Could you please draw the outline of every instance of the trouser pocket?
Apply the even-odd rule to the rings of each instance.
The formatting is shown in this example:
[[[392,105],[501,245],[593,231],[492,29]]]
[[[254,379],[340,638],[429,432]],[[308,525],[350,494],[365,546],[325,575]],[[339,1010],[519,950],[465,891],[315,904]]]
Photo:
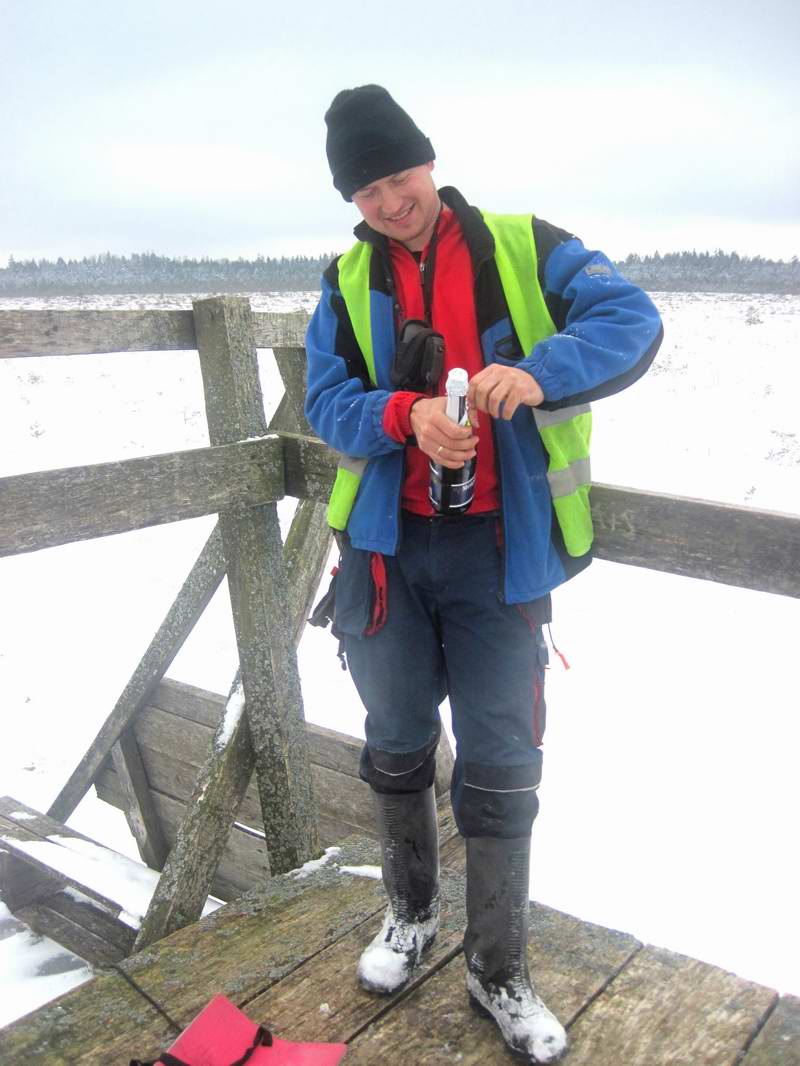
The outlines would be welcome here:
[[[344,546],[336,579],[335,600],[333,611],[333,630],[336,635],[372,636],[382,628],[388,618],[388,595],[385,563],[382,554],[355,549],[348,544]]]

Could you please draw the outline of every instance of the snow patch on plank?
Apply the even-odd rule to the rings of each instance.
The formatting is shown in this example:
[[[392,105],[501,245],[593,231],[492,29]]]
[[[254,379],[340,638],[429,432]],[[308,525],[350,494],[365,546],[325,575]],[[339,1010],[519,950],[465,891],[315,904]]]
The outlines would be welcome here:
[[[341,848],[334,846],[325,849],[325,853],[319,858],[314,860],[310,860],[297,869],[290,871],[289,875],[294,879],[303,879],[311,875],[341,853]]]
[[[245,703],[243,686],[240,681],[226,703],[223,716],[213,741],[215,750],[219,753],[224,750],[231,738],[235,729],[241,718]]]
[[[358,866],[339,866],[339,872],[346,874],[365,877],[380,880],[382,877],[382,872],[380,866],[368,865],[362,865]]]

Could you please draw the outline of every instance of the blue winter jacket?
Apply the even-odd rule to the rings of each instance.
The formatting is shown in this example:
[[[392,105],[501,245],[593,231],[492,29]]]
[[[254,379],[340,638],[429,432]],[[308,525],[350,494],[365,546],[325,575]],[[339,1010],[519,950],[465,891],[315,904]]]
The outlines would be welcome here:
[[[493,255],[495,242],[478,212],[453,188],[444,188],[439,195],[457,213],[472,257],[475,277],[475,304],[484,362],[514,366],[531,373],[544,391],[543,409],[553,410],[610,396],[633,383],[648,369],[664,336],[660,318],[648,295],[621,275],[601,252],[586,249],[577,237],[532,217],[538,264],[538,281],[558,332],[523,353],[512,325]],[[379,254],[371,256],[370,307],[377,384],[372,386],[338,284],[338,258],[323,275],[321,298],[307,332],[308,383],[304,412],[322,441],[346,455],[369,459],[347,527],[353,547],[393,555],[401,534],[400,506],[405,446],[383,432],[383,412],[393,387],[389,377],[396,341],[393,284],[385,239],[362,222],[354,232],[359,239],[372,242]],[[501,492],[504,541],[504,596],[507,603],[525,603],[543,596],[590,563],[591,554],[575,559],[566,553],[554,513],[546,475],[547,459],[530,407],[520,406],[510,421],[492,419]]]

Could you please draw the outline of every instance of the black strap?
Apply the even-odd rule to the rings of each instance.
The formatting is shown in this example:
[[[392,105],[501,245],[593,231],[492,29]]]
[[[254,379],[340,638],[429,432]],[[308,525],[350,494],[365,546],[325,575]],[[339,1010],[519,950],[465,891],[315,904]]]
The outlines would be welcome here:
[[[230,1066],[241,1066],[248,1061],[259,1046],[264,1046],[271,1047],[273,1043],[272,1033],[263,1026],[259,1026],[252,1045],[241,1058],[230,1064]]]
[[[258,1026],[252,1045],[240,1057],[228,1066],[243,1066],[251,1057],[259,1046],[272,1047],[273,1039],[271,1032],[263,1026]],[[145,1062],[135,1059],[130,1060],[129,1066],[192,1066],[188,1063],[165,1051],[155,1060]]]
[[[428,246],[428,254],[424,262],[420,261],[420,266],[422,270],[422,279],[424,314],[426,322],[432,326],[432,304],[434,275],[438,238],[439,217]]]

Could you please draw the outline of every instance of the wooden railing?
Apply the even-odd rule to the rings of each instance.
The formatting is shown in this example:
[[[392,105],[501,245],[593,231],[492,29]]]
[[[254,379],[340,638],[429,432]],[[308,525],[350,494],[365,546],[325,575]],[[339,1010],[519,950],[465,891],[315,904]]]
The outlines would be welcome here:
[[[303,416],[305,314],[253,314],[246,298],[220,297],[194,302],[192,311],[0,311],[0,358],[197,349],[203,378],[210,447],[114,462],[0,478],[0,557],[217,512],[219,521],[171,609],[104,726],[47,813],[64,822],[92,784],[109,752],[128,793],[129,821],[146,862],[164,873],[136,944],[140,946],[197,917],[254,765],[257,773],[272,873],[284,871],[308,859],[317,849],[308,761],[295,650],[331,544],[323,510],[335,472],[336,456],[311,434]],[[596,556],[603,559],[790,596],[800,596],[800,516],[596,484],[592,490]],[[130,726],[228,572],[246,712],[224,742],[215,743],[175,846],[167,855]],[[266,424],[256,361],[258,347],[274,350],[285,391],[271,424]],[[287,542],[282,547],[274,503],[287,494],[301,501]],[[238,677],[232,687],[231,704],[237,701]]]

